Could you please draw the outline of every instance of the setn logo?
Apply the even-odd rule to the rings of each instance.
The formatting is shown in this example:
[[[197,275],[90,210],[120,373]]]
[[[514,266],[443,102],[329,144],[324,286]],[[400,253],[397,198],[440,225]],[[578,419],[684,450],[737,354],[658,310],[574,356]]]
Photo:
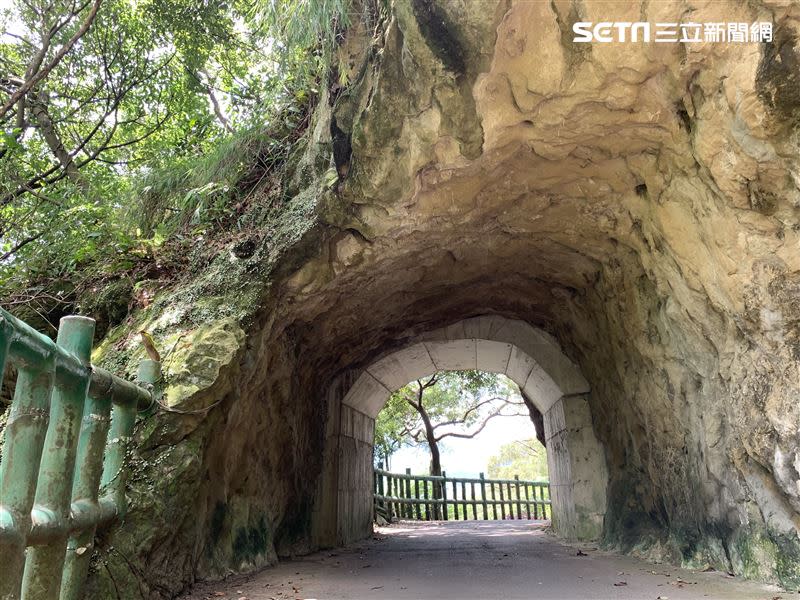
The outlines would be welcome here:
[[[650,24],[646,22],[601,22],[594,24],[590,22],[576,22],[573,26],[573,31],[576,35],[573,42],[584,43],[595,41],[603,43],[632,41],[633,42],[641,41],[650,42]]]
[[[773,24],[769,22],[713,22],[701,23],[693,22],[681,23],[675,22],[667,23],[631,22],[575,22],[572,28],[575,35],[572,42],[581,43],[597,42],[601,43],[622,42],[648,42],[653,41],[657,43],[720,43],[773,42]]]

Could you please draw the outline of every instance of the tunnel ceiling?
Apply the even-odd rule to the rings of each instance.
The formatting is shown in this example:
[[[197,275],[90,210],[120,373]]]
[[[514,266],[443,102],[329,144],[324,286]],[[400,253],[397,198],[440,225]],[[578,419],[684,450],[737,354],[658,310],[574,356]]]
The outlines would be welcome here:
[[[357,90],[332,102],[335,122],[351,136],[352,152],[339,170],[348,172],[322,216],[328,224],[321,253],[305,262],[281,288],[281,315],[321,383],[346,369],[360,368],[419,333],[475,315],[495,313],[528,322],[554,334],[591,383],[593,416],[611,465],[613,515],[608,516],[609,535],[626,539],[630,513],[642,514],[640,522],[669,528],[696,541],[707,531],[723,531],[728,545],[731,531],[766,531],[795,540],[800,507],[797,398],[800,349],[800,193],[797,186],[797,100],[800,96],[797,49],[798,8],[781,4],[701,3],[690,12],[693,22],[776,20],[774,44],[607,44],[575,45],[568,34],[577,9],[585,21],[609,19],[607,3],[525,2],[486,11],[487,3],[444,2],[436,14],[454,33],[446,44],[431,34],[417,3],[396,3],[392,20],[381,39],[358,44],[355,30],[341,52],[351,57]],[[613,20],[675,21],[686,20],[683,3],[613,5]]]

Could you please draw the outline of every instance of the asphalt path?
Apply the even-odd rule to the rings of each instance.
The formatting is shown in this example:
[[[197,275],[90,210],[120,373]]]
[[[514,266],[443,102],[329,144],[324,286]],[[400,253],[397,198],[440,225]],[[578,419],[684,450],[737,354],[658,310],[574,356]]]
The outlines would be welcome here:
[[[542,523],[526,521],[451,521],[434,523],[404,522],[377,529],[372,539],[346,548],[314,554],[280,563],[250,576],[237,576],[221,582],[199,584],[185,600],[198,600],[226,598],[244,600],[307,600],[508,599],[593,599],[672,600],[705,599],[736,600],[770,600],[800,598],[799,594],[783,592],[777,587],[744,581],[721,572],[696,572],[648,562],[582,545],[566,545],[547,533]]]

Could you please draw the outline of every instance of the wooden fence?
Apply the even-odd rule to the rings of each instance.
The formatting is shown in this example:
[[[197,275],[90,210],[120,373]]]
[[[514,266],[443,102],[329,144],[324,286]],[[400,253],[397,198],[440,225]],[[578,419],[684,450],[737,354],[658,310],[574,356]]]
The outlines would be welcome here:
[[[394,518],[409,520],[469,520],[550,519],[550,502],[549,483],[545,481],[520,480],[516,475],[514,479],[486,479],[482,472],[478,478],[449,478],[444,472],[442,476],[411,475],[409,468],[405,474],[393,473],[376,468],[374,480],[375,512],[387,520]]]

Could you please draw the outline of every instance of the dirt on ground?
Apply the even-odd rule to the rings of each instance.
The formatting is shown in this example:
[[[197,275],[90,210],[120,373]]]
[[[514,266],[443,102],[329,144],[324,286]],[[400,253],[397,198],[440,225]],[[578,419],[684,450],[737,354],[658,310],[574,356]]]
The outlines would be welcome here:
[[[548,533],[543,522],[521,521],[451,522],[401,522],[377,529],[372,538],[357,545],[282,562],[276,566],[248,576],[236,576],[222,582],[200,584],[182,600],[301,600],[368,599],[385,600],[426,599],[584,599],[686,600],[693,599],[746,600],[784,600],[799,595],[782,591],[774,586],[743,581],[721,572],[696,572],[648,562],[600,550],[594,546],[564,544]]]

